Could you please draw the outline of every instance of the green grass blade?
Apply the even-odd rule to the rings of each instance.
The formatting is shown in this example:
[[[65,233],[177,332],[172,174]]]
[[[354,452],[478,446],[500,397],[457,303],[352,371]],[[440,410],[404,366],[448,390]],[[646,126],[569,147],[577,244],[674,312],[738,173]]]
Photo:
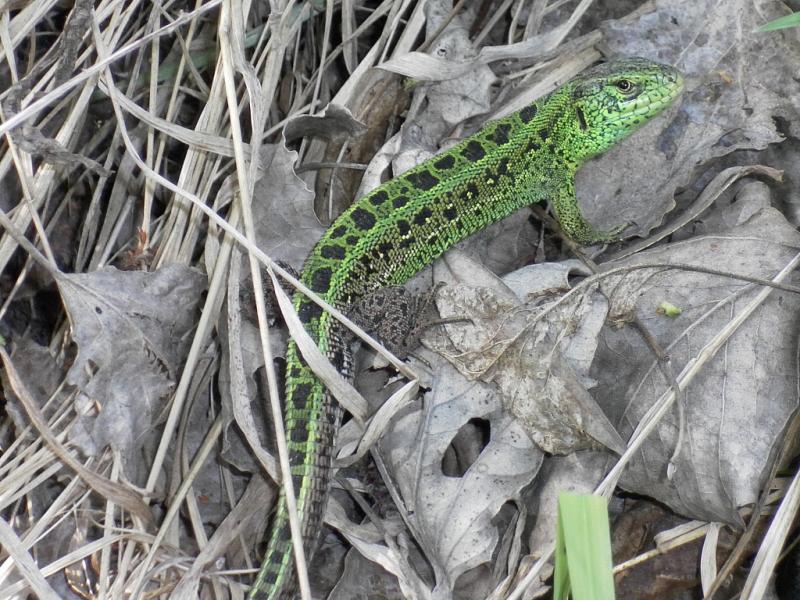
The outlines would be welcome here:
[[[553,600],[567,600],[570,590],[569,571],[567,563],[564,529],[562,525],[561,510],[559,506],[559,516],[557,520],[556,543],[555,554],[554,587]]]
[[[559,495],[559,512],[556,536],[556,546],[554,584],[554,600],[565,600],[571,591],[574,600],[615,600],[609,526],[606,500],[600,496],[563,493]]]
[[[800,12],[796,12],[789,15],[771,21],[762,26],[757,29],[758,32],[764,32],[793,27],[800,25]]]

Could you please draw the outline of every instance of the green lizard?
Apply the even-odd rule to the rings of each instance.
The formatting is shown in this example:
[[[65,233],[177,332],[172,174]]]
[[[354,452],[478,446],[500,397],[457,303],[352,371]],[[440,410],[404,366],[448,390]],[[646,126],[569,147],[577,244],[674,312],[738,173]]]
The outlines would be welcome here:
[[[670,105],[684,87],[681,74],[675,69],[637,57],[603,64],[585,72],[549,95],[506,117],[489,123],[476,134],[389,181],[358,200],[333,223],[309,255],[302,273],[302,282],[334,306],[345,310],[357,299],[386,285],[400,284],[459,241],[520,208],[536,202],[550,201],[563,231],[575,241],[584,244],[614,240],[620,231],[596,232],[581,216],[574,192],[574,174],[585,160],[601,153]],[[293,342],[287,350],[285,421],[293,481],[306,556],[310,562],[318,540],[328,492],[334,440],[342,411],[301,357]],[[295,594],[296,576],[286,504],[282,493],[272,525],[265,559],[249,595],[251,600],[289,598]],[[294,308],[319,348],[346,377],[350,361],[344,344],[340,344],[333,318],[298,292],[294,297]]]

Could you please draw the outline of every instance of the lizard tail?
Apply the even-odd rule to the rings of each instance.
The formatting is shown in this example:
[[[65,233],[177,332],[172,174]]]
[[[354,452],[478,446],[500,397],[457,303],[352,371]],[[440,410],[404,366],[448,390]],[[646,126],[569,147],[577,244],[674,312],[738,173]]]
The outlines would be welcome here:
[[[302,359],[294,343],[290,342],[287,352],[287,371],[285,421],[290,466],[305,554],[306,564],[310,564],[321,533],[331,476],[335,437],[341,419],[342,411],[337,402],[325,389]],[[285,496],[282,488],[270,530],[268,546],[262,566],[250,591],[249,600],[289,600],[296,596],[297,580],[292,539]],[[342,351],[337,357],[342,364],[334,365],[341,371],[346,372],[349,361]]]

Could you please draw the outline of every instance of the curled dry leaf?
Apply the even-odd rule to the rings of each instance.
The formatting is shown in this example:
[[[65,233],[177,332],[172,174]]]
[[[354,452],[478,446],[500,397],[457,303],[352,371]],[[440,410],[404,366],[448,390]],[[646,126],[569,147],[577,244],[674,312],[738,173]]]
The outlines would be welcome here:
[[[240,302],[239,286],[242,268],[242,255],[237,249],[232,254],[226,306],[227,318],[219,322],[219,334],[222,346],[219,378],[222,413],[231,413],[231,419],[225,419],[229,424],[224,431],[225,442],[221,457],[244,473],[259,471],[259,464],[276,481],[280,480],[277,461],[265,448],[273,449],[271,431],[264,432],[264,424],[270,421],[264,410],[268,402],[257,394],[258,386],[255,377],[256,373],[264,364],[264,354],[257,324],[248,319],[242,319],[243,306]],[[286,345],[286,337],[284,328],[270,328],[269,336],[273,358],[283,356]]]
[[[490,286],[481,285],[481,267],[450,252],[442,263],[459,262],[450,271],[459,283],[442,287],[437,296],[437,305],[443,318],[466,318],[472,322],[457,322],[446,325],[448,339],[428,338],[432,347],[448,358],[465,376],[497,384],[507,409],[524,423],[528,434],[544,451],[560,454],[603,445],[621,454],[624,444],[586,388],[590,383],[585,375],[595,350],[597,334],[604,321],[606,305],[602,296],[590,293],[572,296],[568,302],[524,304],[500,281]],[[527,279],[534,286],[522,291],[525,296],[545,291],[557,277],[544,276],[540,282],[535,276]],[[534,269],[560,271],[559,267],[537,265]]]
[[[79,445],[85,454],[93,456],[108,444],[120,451],[126,467],[126,475],[133,480],[141,467],[140,452],[147,435],[152,433],[152,429],[176,380],[190,341],[189,335],[195,324],[195,312],[206,282],[205,276],[197,270],[177,265],[170,265],[152,273],[125,271],[109,268],[86,274],[59,275],[57,282],[70,322],[73,340],[78,347],[78,354],[67,375],[67,382],[81,390],[77,401],[95,405],[96,413],[83,412],[70,441]]]
[[[37,128],[26,125],[21,127],[21,131],[14,136],[14,141],[25,151],[34,156],[40,157],[46,162],[50,164],[72,168],[83,167],[101,177],[109,177],[112,173],[97,162],[83,155],[69,151],[54,139],[47,137]]]
[[[366,131],[366,125],[354,118],[349,109],[330,103],[320,115],[300,115],[289,120],[284,129],[284,139],[290,141],[302,137],[319,137],[330,140],[341,138],[358,137]]]

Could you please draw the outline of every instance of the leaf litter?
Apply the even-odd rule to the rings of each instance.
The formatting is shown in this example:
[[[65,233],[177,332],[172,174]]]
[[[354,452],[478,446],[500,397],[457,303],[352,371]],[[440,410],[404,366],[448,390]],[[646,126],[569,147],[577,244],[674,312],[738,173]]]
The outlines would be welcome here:
[[[4,320],[13,366],[54,435],[55,455],[35,436],[6,376],[6,417],[0,427],[0,488],[14,556],[21,567],[35,564],[23,555],[38,544],[24,536],[57,516],[45,510],[27,513],[20,502],[61,507],[75,488],[63,486],[64,447],[104,480],[132,485],[156,522],[180,508],[191,526],[173,521],[169,542],[156,552],[135,539],[114,539],[115,526],[134,527],[113,505],[124,501],[84,476],[97,495],[73,500],[94,519],[61,519],[77,540],[106,542],[96,555],[101,586],[111,594],[145,585],[175,585],[184,596],[237,594],[249,579],[210,571],[213,564],[237,567],[258,562],[265,506],[249,534],[242,524],[266,473],[274,473],[263,399],[268,389],[258,326],[248,319],[249,280],[223,285],[239,255],[214,223],[210,228],[190,201],[206,202],[237,227],[236,188],[252,185],[256,241],[269,258],[298,268],[331,217],[352,199],[353,182],[364,167],[363,192],[449,146],[491,117],[549,91],[601,56],[642,55],[677,65],[688,77],[683,101],[580,173],[577,188],[588,218],[602,229],[626,220],[643,236],[694,200],[698,212],[669,230],[672,239],[600,266],[599,275],[568,259],[524,210],[464,242],[417,278],[417,288],[444,281],[435,298],[443,323],[432,326],[412,363],[427,391],[418,399],[385,369],[362,369],[360,391],[376,410],[382,399],[392,398],[362,445],[357,422],[344,425],[340,457],[362,456],[370,444],[383,481],[364,486],[361,471],[346,471],[367,498],[388,494],[393,512],[367,513],[337,488],[327,516],[357,551],[330,535],[322,551],[328,568],[312,567],[312,586],[335,597],[380,590],[409,597],[501,598],[538,588],[521,577],[540,571],[553,532],[554,500],[559,489],[593,490],[676,374],[762,288],[725,272],[769,280],[790,261],[798,246],[797,231],[772,205],[773,186],[738,178],[772,174],[754,169],[739,172],[703,199],[705,184],[744,151],[790,152],[796,133],[796,82],[785,75],[797,51],[790,32],[758,36],[753,29],[781,12],[781,3],[661,2],[628,3],[631,13],[589,30],[579,27],[608,13],[606,3],[504,2],[498,14],[479,13],[481,3],[461,3],[455,17],[445,1],[409,7],[387,0],[371,15],[359,2],[295,4],[282,20],[233,41],[243,45],[236,57],[262,78],[260,99],[239,91],[238,102],[270,116],[255,182],[231,173],[231,156],[252,151],[230,128],[231,109],[215,84],[226,72],[225,60],[185,62],[194,39],[211,39],[220,13],[200,26],[199,14],[181,17],[188,31],[168,26],[158,38],[176,42],[172,53],[140,37],[153,23],[113,19],[98,25],[139,43],[126,67],[130,89],[119,99],[131,122],[84,118],[86,110],[109,110],[106,94],[82,95],[69,71],[92,68],[92,37],[63,32],[70,53],[48,72],[46,57],[28,82],[40,88],[67,80],[72,105],[48,108],[41,124],[27,111],[30,88],[19,88],[18,116],[35,136],[8,138],[14,150],[44,157],[42,164],[2,163],[2,196],[12,203],[22,189],[37,217],[19,209],[13,217],[17,233],[40,220],[55,242],[65,199],[55,182],[87,187],[92,199],[87,221],[68,221],[81,228],[77,268],[92,264],[92,271],[55,275],[56,287],[44,285],[38,267],[10,262],[18,237],[0,241],[5,311],[23,316]],[[756,503],[797,408],[795,364],[797,295],[775,289],[677,398],[684,415],[673,407],[626,465],[619,488],[662,502],[681,516],[742,525],[745,506]],[[66,590],[56,568],[45,583],[3,556],[0,596],[30,588],[47,598],[47,585]],[[33,4],[11,10],[6,35],[22,59]],[[185,192],[171,197],[161,180],[126,167],[134,150]],[[276,313],[268,336],[278,364],[288,332]],[[147,258],[129,263],[150,273],[101,268],[129,250]],[[218,459],[192,466],[195,451],[209,451],[208,431],[221,437]],[[635,318],[669,356],[665,366],[629,323]],[[331,10],[355,39],[344,44],[325,23]],[[153,129],[128,129],[136,143],[121,147],[117,133],[137,119]],[[400,93],[395,75],[368,69],[375,65],[416,79]],[[113,205],[102,209],[105,180],[113,180]],[[203,248],[208,278],[191,267]],[[61,308],[40,306],[46,293],[61,298]],[[147,574],[136,572],[137,560],[161,566]],[[657,312],[665,302],[680,309],[671,318]],[[35,342],[33,322],[46,334],[45,346]],[[111,548],[127,560],[111,570]],[[196,555],[191,571],[171,567]],[[114,82],[95,66],[103,88]],[[208,547],[203,525],[217,529]],[[183,82],[172,87],[161,66]]]
[[[95,456],[107,445],[120,452],[127,471],[131,476],[137,474],[139,459],[137,450],[141,445],[141,437],[150,433],[165,407],[165,402],[176,382],[178,370],[188,344],[205,278],[199,271],[173,264],[152,273],[119,271],[112,268],[85,274],[66,275],[57,282],[71,325],[71,336],[79,351],[66,376],[66,382],[81,391],[75,402],[99,404],[97,413],[81,418],[75,426],[71,440],[86,456]]]
[[[680,513],[706,520],[740,524],[739,507],[754,503],[764,482],[762,477],[781,440],[781,435],[799,406],[794,391],[798,383],[793,361],[796,343],[793,326],[800,311],[800,297],[776,289],[754,317],[743,324],[727,344],[723,352],[682,395],[686,416],[686,437],[674,462],[677,471],[671,479],[663,477],[677,440],[678,425],[674,413],[664,418],[626,470],[620,485],[632,491],[651,495]],[[752,284],[709,274],[658,269],[609,277],[602,285],[611,303],[610,318],[621,318],[633,310],[670,355],[672,364],[684,365],[727,320],[758,291]],[[632,264],[663,263],[708,265],[737,274],[768,277],[780,270],[798,251],[800,235],[777,211],[767,206],[736,228],[714,232],[638,254],[628,260]],[[592,373],[601,383],[595,395],[624,436],[634,428],[665,385],[662,374],[645,353],[641,341],[626,328],[605,328]],[[681,314],[671,319],[657,314],[658,299],[667,300],[681,308]],[[607,367],[623,359],[626,377],[621,378]]]

